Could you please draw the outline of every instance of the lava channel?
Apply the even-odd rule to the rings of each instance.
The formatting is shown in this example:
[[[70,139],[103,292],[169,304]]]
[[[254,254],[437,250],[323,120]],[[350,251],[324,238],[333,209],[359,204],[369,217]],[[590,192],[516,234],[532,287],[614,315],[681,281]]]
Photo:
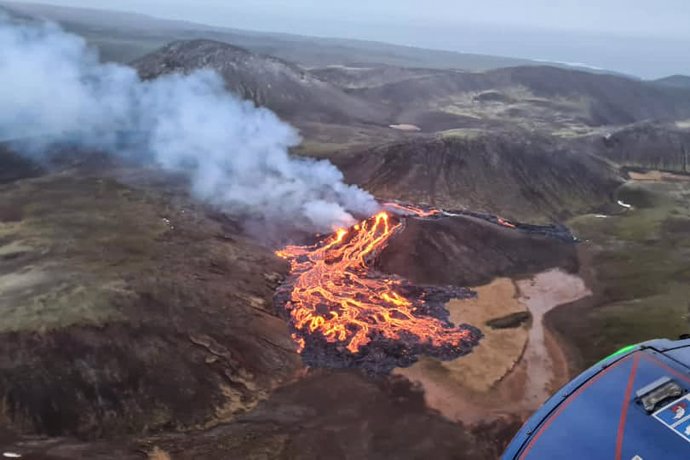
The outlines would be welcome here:
[[[402,221],[384,211],[348,229],[341,229],[312,246],[288,246],[276,253],[291,263],[290,277],[277,293],[276,300],[289,316],[293,339],[307,364],[319,367],[361,367],[371,371],[388,371],[394,367],[412,365],[420,353],[444,359],[453,359],[469,352],[479,341],[482,332],[470,325],[453,326],[443,305],[452,298],[468,298],[475,294],[470,290],[456,287],[416,286],[398,277],[377,272],[372,267],[375,258],[386,245],[392,236],[403,227]]]

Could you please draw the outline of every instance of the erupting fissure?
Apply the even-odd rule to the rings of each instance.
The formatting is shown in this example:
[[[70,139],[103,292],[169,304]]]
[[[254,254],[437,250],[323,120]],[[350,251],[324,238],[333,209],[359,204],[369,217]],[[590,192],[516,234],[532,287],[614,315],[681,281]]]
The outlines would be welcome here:
[[[315,337],[332,345],[341,352],[356,354],[363,352],[372,342],[382,341],[395,344],[395,353],[409,354],[419,352],[456,357],[466,353],[477,341],[480,336],[479,330],[467,325],[453,327],[437,309],[428,304],[428,292],[421,288],[415,288],[400,278],[379,273],[372,269],[373,260],[387,244],[390,239],[403,225],[399,219],[384,211],[348,229],[340,229],[317,244],[310,246],[288,246],[276,253],[291,262],[290,296],[285,304],[293,329],[293,339],[297,342],[300,352],[304,351],[307,341]],[[461,293],[453,292],[448,296],[467,295],[468,290]]]

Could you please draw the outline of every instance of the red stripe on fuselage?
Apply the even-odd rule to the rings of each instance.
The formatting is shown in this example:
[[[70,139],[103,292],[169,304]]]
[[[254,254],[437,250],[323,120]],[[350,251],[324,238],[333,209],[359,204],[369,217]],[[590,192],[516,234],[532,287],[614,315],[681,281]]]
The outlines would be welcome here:
[[[644,353],[642,356],[647,359],[653,361],[657,365],[664,368],[673,374],[689,383],[690,381],[690,376],[681,372],[665,363],[655,356],[649,353]],[[669,360],[673,358],[668,357]]]
[[[639,353],[635,353],[635,355],[629,376],[625,393],[623,400],[623,407],[621,413],[617,434],[616,451],[615,460],[622,460],[622,451],[625,428],[629,405],[633,389],[638,366],[640,359]]]
[[[561,413],[590,386],[597,381],[612,369],[613,369],[625,362],[633,356],[639,353],[639,351],[637,351],[621,359],[599,373],[586,382],[575,391],[569,398],[565,400],[547,420],[535,435],[531,438],[526,447],[520,455],[519,459],[525,459],[527,455],[538,439]]]

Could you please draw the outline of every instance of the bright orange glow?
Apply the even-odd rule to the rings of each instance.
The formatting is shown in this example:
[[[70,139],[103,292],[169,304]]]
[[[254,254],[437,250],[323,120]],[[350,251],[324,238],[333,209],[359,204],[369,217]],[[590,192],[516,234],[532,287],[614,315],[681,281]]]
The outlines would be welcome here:
[[[511,223],[500,217],[497,217],[498,223],[501,225],[506,227],[515,229],[516,227],[515,225]]]
[[[402,279],[371,272],[370,264],[375,256],[386,246],[390,238],[401,228],[401,224],[393,221],[387,212],[382,212],[347,230],[341,229],[315,246],[289,246],[276,253],[291,262],[291,274],[295,277],[289,301],[286,306],[297,333],[292,335],[301,353],[306,343],[303,338],[310,334],[321,334],[327,342],[340,344],[351,353],[357,353],[375,337],[383,337],[393,340],[401,339],[401,335],[416,337],[419,343],[440,347],[445,345],[459,346],[472,334],[466,330],[451,328],[440,320],[430,316],[414,315],[415,309],[424,303],[421,299],[405,297],[401,292]]]
[[[421,217],[429,217],[438,215],[443,213],[442,211],[435,209],[425,210],[419,207],[408,204],[402,204],[393,202],[385,203],[385,208],[400,211],[404,213],[411,214]]]

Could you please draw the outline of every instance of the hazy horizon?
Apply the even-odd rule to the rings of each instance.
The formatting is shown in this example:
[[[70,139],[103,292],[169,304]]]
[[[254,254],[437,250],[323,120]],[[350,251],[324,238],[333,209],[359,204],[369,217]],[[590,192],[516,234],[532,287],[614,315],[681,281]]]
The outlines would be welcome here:
[[[124,0],[113,6],[85,0],[54,0],[41,2],[19,1],[17,3],[41,3],[54,5],[106,9],[146,14],[160,18],[191,21],[209,25],[256,31],[289,33],[311,36],[370,40],[425,48],[577,64],[626,73],[645,78],[657,78],[675,74],[690,74],[690,63],[686,58],[690,35],[684,19],[690,16],[690,3],[679,0],[661,0],[654,6],[643,0],[611,0],[604,2],[565,0],[556,5],[546,0],[527,0],[518,4],[504,0],[488,0],[475,4],[469,1],[433,0],[422,2],[415,0],[381,0],[375,3],[359,0],[333,1],[326,4],[312,0],[292,0],[289,5],[275,0],[237,0],[230,2],[215,0],[200,0],[192,4],[178,0]]]

